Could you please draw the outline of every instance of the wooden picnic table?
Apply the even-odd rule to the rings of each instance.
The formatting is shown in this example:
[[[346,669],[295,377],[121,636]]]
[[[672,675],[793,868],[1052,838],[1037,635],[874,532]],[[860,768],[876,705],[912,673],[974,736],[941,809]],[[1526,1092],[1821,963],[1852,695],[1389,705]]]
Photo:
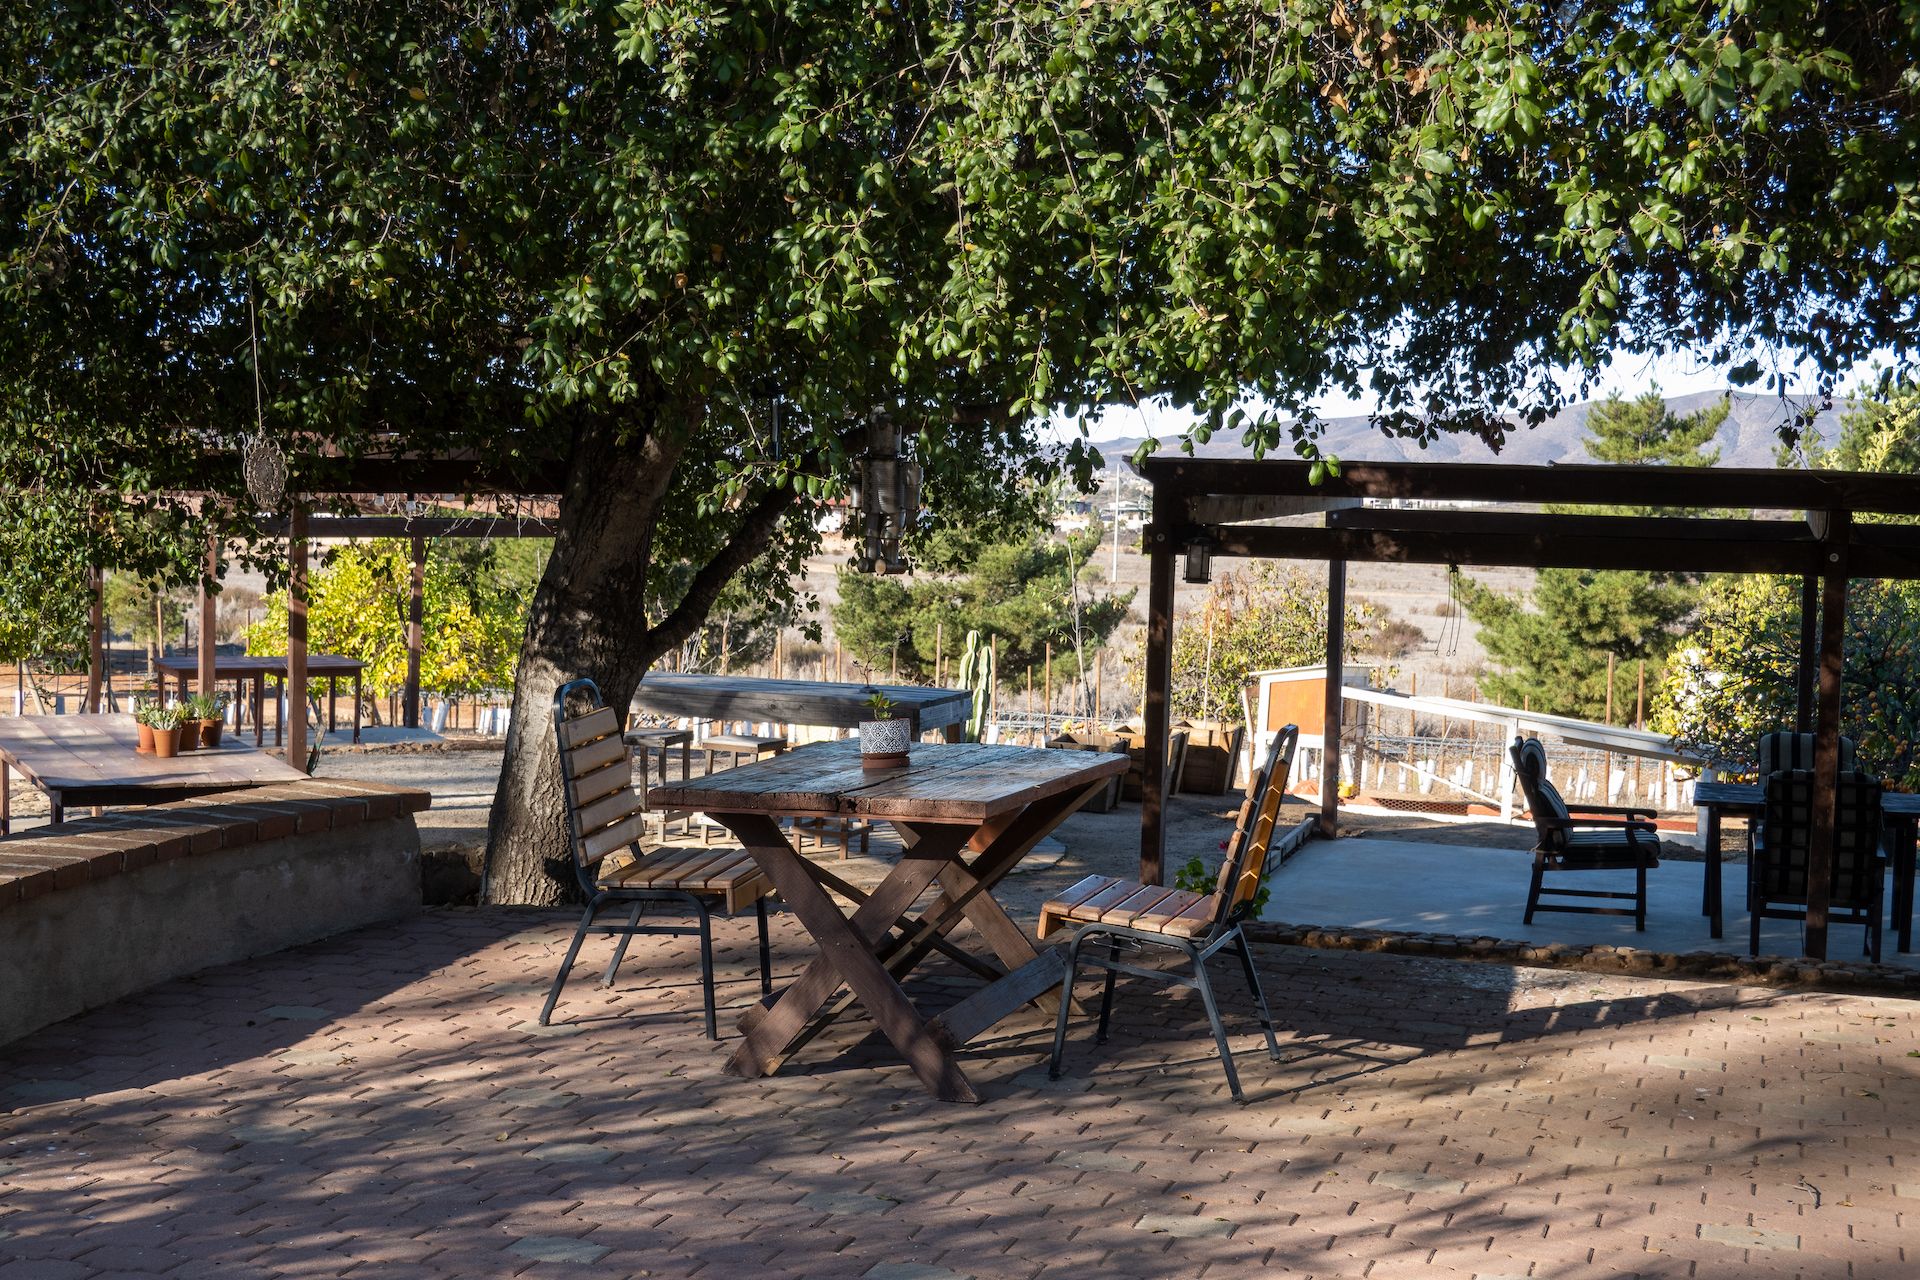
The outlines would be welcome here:
[[[67,806],[133,806],[163,803],[213,793],[305,780],[305,774],[246,744],[225,737],[220,747],[199,749],[167,760],[137,752],[138,728],[130,714],[16,717],[0,719],[0,834],[10,833],[11,774],[16,771],[49,798],[53,823],[61,822]]]
[[[864,1007],[928,1090],[943,1101],[979,1101],[955,1058],[955,1050],[1028,1002],[1050,1005],[1060,989],[1065,964],[1056,948],[1041,954],[991,895],[995,886],[1040,839],[1129,765],[1125,756],[978,744],[920,744],[904,767],[879,771],[863,770],[856,741],[816,744],[698,780],[652,787],[648,802],[655,807],[701,810],[733,831],[819,946],[819,953],[796,983],[751,1010],[740,1022],[745,1035],[727,1070],[749,1078],[772,1074],[802,1044],[855,1000]],[[900,861],[871,893],[862,892],[796,852],[779,825],[782,818],[848,817],[893,823],[905,845]],[[935,1019],[923,1017],[900,986],[903,979],[936,948],[987,979],[987,985]],[[946,936],[965,918],[995,953],[990,962],[956,946]],[[936,880],[941,892],[917,917],[905,915]],[[852,994],[821,1021],[816,1018],[844,982]],[[853,906],[849,915],[833,899],[834,893]]]
[[[244,688],[251,682],[252,692],[251,704],[257,746],[264,744],[265,681],[270,675],[276,679],[276,702],[288,679],[288,658],[284,655],[217,655],[214,668],[215,682],[234,679],[236,700],[245,698]],[[306,662],[309,680],[325,678],[328,684],[327,722],[329,731],[335,728],[339,678],[352,678],[354,713],[352,741],[357,744],[361,739],[363,673],[366,663],[346,656],[310,653]],[[198,677],[198,657],[190,654],[161,657],[155,662],[160,673],[161,693],[165,692],[166,675],[176,676],[180,696],[187,695],[190,680]],[[283,725],[276,716],[274,740],[276,747],[282,743]]]
[[[1724,901],[1720,840],[1722,819],[1727,814],[1744,815],[1750,823],[1758,823],[1765,806],[1765,790],[1761,784],[1705,781],[1694,784],[1694,803],[1706,816],[1704,839],[1706,860],[1703,914],[1710,916],[1710,934],[1714,939],[1722,936]],[[1915,898],[1917,837],[1920,833],[1920,794],[1885,792],[1881,801],[1894,880],[1891,912],[1896,934],[1896,950],[1902,953],[1910,952]]]
[[[913,736],[929,730],[942,730],[963,724],[972,711],[972,695],[968,690],[680,673],[652,672],[644,677],[632,701],[632,709],[693,719],[767,721],[803,726],[853,728],[872,715],[865,704],[875,691],[885,693],[910,722]]]

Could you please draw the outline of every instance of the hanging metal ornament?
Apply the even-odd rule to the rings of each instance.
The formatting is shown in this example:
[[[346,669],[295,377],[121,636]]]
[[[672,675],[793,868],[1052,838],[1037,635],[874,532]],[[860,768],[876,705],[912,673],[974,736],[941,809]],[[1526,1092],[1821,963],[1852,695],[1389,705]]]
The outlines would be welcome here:
[[[917,464],[902,458],[902,430],[884,410],[876,410],[868,422],[867,456],[855,464],[849,535],[860,543],[860,553],[849,562],[854,568],[879,574],[901,574],[909,569],[902,550],[902,540],[916,526],[923,469]]]
[[[243,475],[249,493],[262,510],[274,511],[280,508],[285,499],[288,470],[286,457],[277,442],[263,435],[251,435],[245,439],[242,451]]]

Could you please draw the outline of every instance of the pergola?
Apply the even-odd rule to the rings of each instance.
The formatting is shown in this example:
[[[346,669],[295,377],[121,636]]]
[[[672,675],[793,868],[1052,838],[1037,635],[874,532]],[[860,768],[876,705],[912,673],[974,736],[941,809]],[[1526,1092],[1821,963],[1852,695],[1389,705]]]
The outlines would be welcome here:
[[[288,761],[304,766],[307,753],[308,643],[306,597],[308,547],[311,540],[400,536],[411,540],[411,574],[403,723],[410,728],[419,724],[425,554],[427,538],[552,537],[558,521],[516,516],[470,516],[309,513],[314,504],[333,499],[350,505],[376,498],[476,497],[552,498],[564,489],[564,467],[554,462],[532,463],[517,471],[457,457],[367,456],[351,460],[309,459],[295,472],[315,477],[293,499],[290,515],[264,525],[266,532],[287,538],[289,574],[286,753]],[[91,611],[91,658],[85,706],[90,713],[100,711],[104,660],[104,615],[100,575],[96,570]],[[201,587],[196,685],[202,692],[214,688],[216,594]],[[220,578],[223,554],[217,541],[207,548],[206,579]],[[208,467],[238,466],[232,458],[209,457]]]
[[[1907,476],[1829,471],[1685,468],[1648,466],[1347,463],[1315,486],[1306,462],[1154,457],[1139,468],[1152,487],[1152,516],[1145,534],[1149,562],[1141,876],[1147,883],[1163,882],[1165,832],[1162,787],[1170,725],[1170,688],[1176,558],[1222,556],[1328,562],[1328,671],[1338,671],[1344,650],[1346,564],[1352,561],[1797,575],[1803,581],[1798,726],[1816,733],[1814,836],[1804,941],[1809,957],[1825,958],[1838,754],[1845,609],[1849,579],[1920,579],[1920,527],[1856,522],[1859,514],[1920,515],[1920,483]],[[1624,503],[1680,511],[1717,507],[1785,513],[1791,518],[1763,519],[1689,515],[1623,516],[1543,512],[1536,504],[1602,507]],[[1320,831],[1331,836],[1336,828],[1339,755],[1328,750],[1320,782]],[[1337,680],[1327,680],[1326,740],[1338,741],[1343,702]],[[1477,504],[1474,508],[1364,505],[1370,499],[1400,503]]]

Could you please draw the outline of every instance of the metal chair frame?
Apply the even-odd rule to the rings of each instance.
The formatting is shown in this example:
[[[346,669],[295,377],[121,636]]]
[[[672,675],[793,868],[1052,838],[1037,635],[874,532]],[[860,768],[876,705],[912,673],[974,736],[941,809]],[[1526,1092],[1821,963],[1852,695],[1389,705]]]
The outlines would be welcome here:
[[[698,936],[700,943],[705,1035],[717,1041],[717,1030],[711,932],[712,907],[703,895],[683,890],[598,885],[595,865],[587,862],[582,855],[575,782],[564,762],[564,746],[562,774],[571,860],[587,904],[539,1015],[539,1024],[547,1025],[587,934],[619,935],[620,940],[601,980],[602,988],[610,988],[634,935]],[[576,694],[590,698],[593,710],[606,706],[594,681],[579,679],[561,684],[554,694],[554,720],[557,727],[565,723],[567,698]],[[761,995],[771,994],[770,947],[765,893],[755,897]],[[685,906],[695,915],[696,926],[640,923],[648,907],[654,903]],[[625,923],[597,923],[600,912],[615,906],[631,906]],[[637,839],[629,847],[636,859],[645,855]],[[627,767],[631,769],[631,747],[627,746]]]
[[[1277,734],[1254,781],[1216,888],[1219,899],[1216,917],[1205,934],[1191,939],[1157,931],[1097,922],[1081,926],[1067,945],[1067,968],[1049,1063],[1049,1077],[1058,1079],[1064,1054],[1071,997],[1086,944],[1097,939],[1107,942],[1106,956],[1087,958],[1088,964],[1106,971],[1095,1043],[1107,1041],[1116,979],[1120,973],[1195,989],[1199,991],[1233,1099],[1246,1102],[1206,967],[1207,960],[1230,947],[1237,956],[1254,999],[1271,1060],[1279,1060],[1281,1052],[1271,1014],[1244,933],[1244,923],[1253,913],[1251,889],[1244,896],[1237,890],[1256,852],[1260,859],[1259,873],[1266,872],[1266,852],[1280,805],[1274,805],[1263,833],[1256,834],[1269,789],[1278,788],[1283,797],[1298,736],[1297,728],[1289,726]],[[1132,964],[1118,958],[1123,945],[1140,952],[1152,945],[1181,954],[1192,964],[1192,974]]]

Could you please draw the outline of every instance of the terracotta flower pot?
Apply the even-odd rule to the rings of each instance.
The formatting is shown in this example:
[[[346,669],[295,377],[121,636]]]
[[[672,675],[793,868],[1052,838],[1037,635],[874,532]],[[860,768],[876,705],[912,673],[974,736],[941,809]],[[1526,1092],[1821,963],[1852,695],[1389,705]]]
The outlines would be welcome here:
[[[224,727],[224,721],[218,717],[202,719],[198,724],[201,745],[206,748],[216,748],[220,746]]]
[[[137,751],[141,753],[152,754],[154,750],[154,730],[152,726],[144,723],[136,723],[138,736]]]
[[[178,726],[171,728],[156,728],[152,730],[154,755],[158,758],[174,758],[178,752],[182,731]]]

